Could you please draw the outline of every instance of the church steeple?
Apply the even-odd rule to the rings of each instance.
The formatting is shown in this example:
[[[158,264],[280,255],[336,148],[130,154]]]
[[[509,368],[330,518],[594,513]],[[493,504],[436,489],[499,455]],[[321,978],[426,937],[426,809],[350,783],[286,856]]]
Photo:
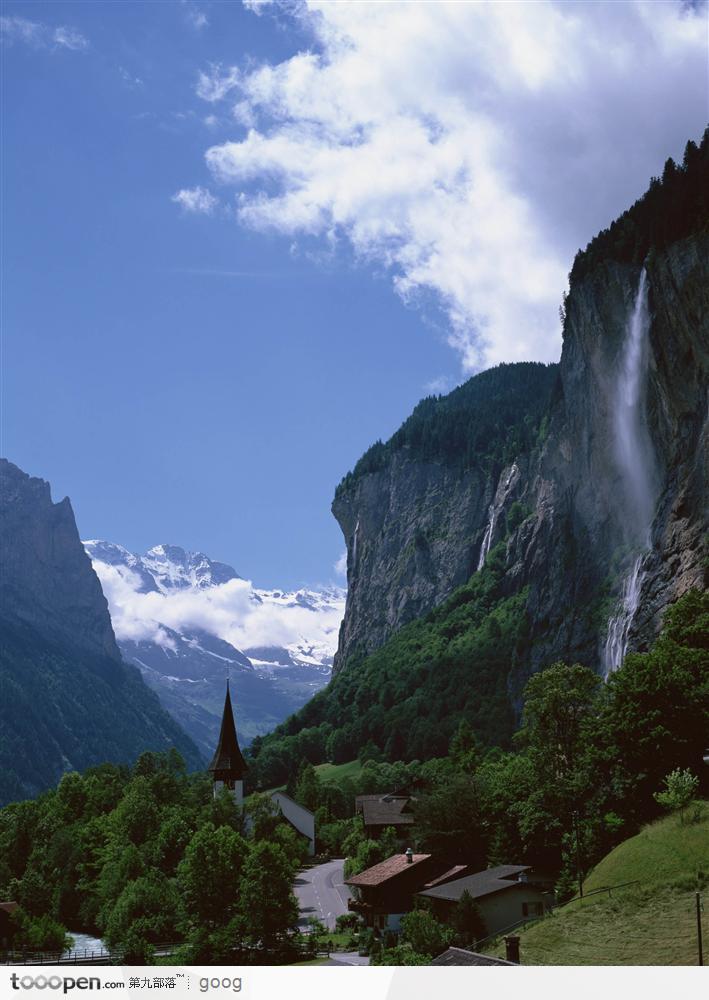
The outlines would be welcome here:
[[[232,791],[239,805],[243,802],[243,779],[247,769],[246,763],[241,753],[238,743],[230,694],[229,682],[227,679],[227,687],[220,733],[219,740],[214,756],[207,770],[212,773],[215,796],[224,785]]]

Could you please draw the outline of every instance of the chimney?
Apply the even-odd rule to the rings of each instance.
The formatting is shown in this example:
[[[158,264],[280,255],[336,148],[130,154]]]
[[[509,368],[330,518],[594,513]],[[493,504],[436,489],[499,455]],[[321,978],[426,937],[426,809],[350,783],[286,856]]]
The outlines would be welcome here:
[[[504,938],[506,949],[506,957],[507,961],[520,965],[520,937],[515,935],[511,935]]]
[[[408,847],[405,852],[406,860],[407,858],[407,863],[409,864],[413,863],[413,851],[411,847]]]

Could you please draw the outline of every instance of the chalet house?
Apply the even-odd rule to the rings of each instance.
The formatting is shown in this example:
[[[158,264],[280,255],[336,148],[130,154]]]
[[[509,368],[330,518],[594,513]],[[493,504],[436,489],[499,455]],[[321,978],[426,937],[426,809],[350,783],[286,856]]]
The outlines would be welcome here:
[[[398,838],[403,841],[410,840],[414,817],[411,807],[412,797],[406,793],[394,792],[395,793],[360,795],[355,798],[355,812],[362,817],[367,838],[377,840],[386,828],[391,827],[395,830]]]
[[[349,900],[348,908],[362,916],[369,927],[381,930],[399,930],[401,917],[412,909],[416,893],[428,886],[440,885],[448,878],[457,878],[469,871],[468,866],[458,865],[451,867],[450,863],[435,858],[429,854],[415,854],[409,849],[403,853],[395,855],[346,881],[357,897]]]
[[[437,884],[430,884],[418,892],[417,896],[432,901],[434,915],[444,922],[450,922],[455,908],[466,890],[476,902],[486,926],[487,934],[491,936],[510,929],[523,921],[543,916],[553,903],[550,881],[535,874],[532,866],[518,865],[504,865],[456,878]]]

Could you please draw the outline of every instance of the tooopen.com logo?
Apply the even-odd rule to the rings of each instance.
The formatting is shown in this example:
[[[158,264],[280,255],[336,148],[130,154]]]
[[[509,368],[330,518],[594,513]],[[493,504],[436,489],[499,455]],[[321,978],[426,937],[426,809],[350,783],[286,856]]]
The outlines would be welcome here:
[[[76,989],[81,990],[91,990],[104,988],[117,989],[125,988],[125,982],[108,982],[102,983],[98,977],[72,977],[55,975],[51,976],[39,975],[35,976],[25,975],[20,976],[16,973],[11,973],[10,979],[13,990],[47,990],[60,991],[65,994]]]

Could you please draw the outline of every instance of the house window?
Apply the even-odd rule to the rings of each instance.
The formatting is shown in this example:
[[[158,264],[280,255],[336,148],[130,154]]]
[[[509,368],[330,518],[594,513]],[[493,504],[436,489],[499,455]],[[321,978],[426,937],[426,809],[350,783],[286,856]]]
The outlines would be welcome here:
[[[542,902],[524,902],[522,905],[522,912],[524,917],[530,917],[528,916],[538,917],[543,916],[544,909]]]

